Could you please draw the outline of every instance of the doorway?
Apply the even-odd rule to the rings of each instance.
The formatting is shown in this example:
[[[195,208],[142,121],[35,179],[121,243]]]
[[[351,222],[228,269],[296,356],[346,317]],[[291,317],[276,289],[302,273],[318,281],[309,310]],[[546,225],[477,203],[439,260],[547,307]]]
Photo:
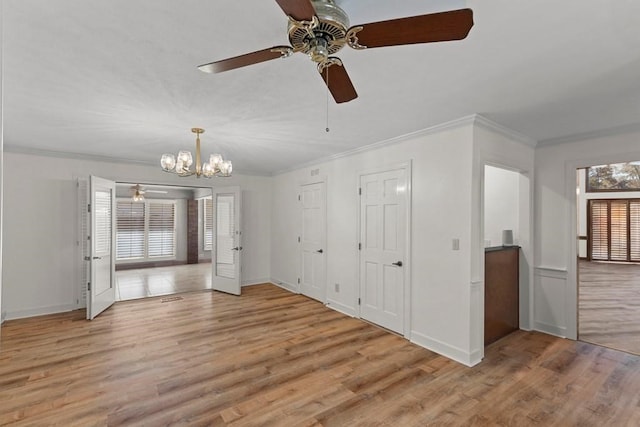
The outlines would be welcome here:
[[[577,235],[578,333],[578,340],[640,355],[640,162],[593,166],[576,170]]]
[[[359,225],[359,246],[360,296],[359,301],[360,317],[394,332],[404,335],[408,325],[409,305],[409,290],[410,252],[409,232],[410,224],[410,164],[395,168],[360,174],[359,179]]]

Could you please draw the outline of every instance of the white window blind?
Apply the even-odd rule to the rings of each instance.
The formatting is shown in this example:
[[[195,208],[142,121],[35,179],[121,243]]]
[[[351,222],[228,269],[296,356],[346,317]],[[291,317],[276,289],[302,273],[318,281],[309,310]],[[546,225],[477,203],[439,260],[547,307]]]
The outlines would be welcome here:
[[[203,248],[205,250],[213,250],[213,206],[212,197],[207,198],[203,199]]]
[[[149,258],[156,257],[166,257],[175,255],[175,203],[165,203],[149,201],[148,204],[149,215],[148,228],[148,254]]]
[[[95,252],[94,256],[99,256],[107,254],[110,254],[111,248],[111,192],[107,191],[96,191],[95,196],[95,204],[94,208],[95,216],[95,225],[94,248]]]
[[[145,258],[145,203],[129,201],[130,200],[118,200],[117,205],[117,212],[116,259],[120,260],[141,258]]]

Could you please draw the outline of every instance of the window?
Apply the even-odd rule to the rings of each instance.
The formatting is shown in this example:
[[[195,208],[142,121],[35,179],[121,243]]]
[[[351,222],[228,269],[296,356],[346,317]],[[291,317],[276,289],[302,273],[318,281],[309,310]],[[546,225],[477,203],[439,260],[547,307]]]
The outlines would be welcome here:
[[[588,207],[588,224],[589,256],[590,260],[640,262],[640,199],[625,199],[621,200],[590,200]]]
[[[595,166],[587,168],[586,179],[586,188],[587,192],[613,191],[640,191],[640,162],[629,162],[616,164]]]
[[[144,258],[145,254],[145,203],[117,200],[117,214],[116,219],[117,223],[116,244],[116,259],[120,260],[127,259]]]
[[[117,200],[116,260],[143,260],[153,258],[162,258],[175,257],[176,226],[175,213],[177,208],[174,200],[147,200],[143,202],[134,202],[129,199]]]
[[[212,197],[209,197],[202,199],[203,203],[203,249],[209,251],[213,249],[213,208]]]

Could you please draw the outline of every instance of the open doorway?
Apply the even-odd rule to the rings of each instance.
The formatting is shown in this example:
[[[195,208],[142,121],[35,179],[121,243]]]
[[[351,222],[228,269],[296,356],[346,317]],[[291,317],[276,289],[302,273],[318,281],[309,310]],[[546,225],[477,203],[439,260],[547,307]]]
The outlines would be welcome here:
[[[117,301],[174,294],[184,292],[212,289],[212,270],[211,263],[213,239],[213,218],[212,193],[210,188],[167,186],[133,183],[116,183],[116,252],[115,269],[116,297]]]
[[[599,165],[578,169],[576,175],[577,218],[578,290],[578,340],[640,355],[640,161],[607,165]]]

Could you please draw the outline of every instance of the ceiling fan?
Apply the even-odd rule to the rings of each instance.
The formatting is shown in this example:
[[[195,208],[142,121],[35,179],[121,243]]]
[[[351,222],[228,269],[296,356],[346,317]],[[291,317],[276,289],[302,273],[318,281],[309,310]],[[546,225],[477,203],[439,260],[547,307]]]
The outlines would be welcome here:
[[[132,197],[134,201],[140,201],[144,200],[144,194],[147,193],[151,193],[166,194],[169,192],[165,190],[148,190],[139,184],[137,184],[131,187]]]
[[[286,58],[297,52],[307,54],[317,65],[318,70],[337,103],[349,102],[358,96],[341,60],[333,55],[347,45],[354,49],[360,50],[379,47],[458,40],[465,39],[473,25],[473,13],[471,9],[463,9],[377,22],[350,27],[348,15],[332,0],[275,0],[289,18],[288,29],[289,46],[276,46],[250,53],[205,64],[198,67],[201,71],[209,73],[218,73],[278,58]]]

